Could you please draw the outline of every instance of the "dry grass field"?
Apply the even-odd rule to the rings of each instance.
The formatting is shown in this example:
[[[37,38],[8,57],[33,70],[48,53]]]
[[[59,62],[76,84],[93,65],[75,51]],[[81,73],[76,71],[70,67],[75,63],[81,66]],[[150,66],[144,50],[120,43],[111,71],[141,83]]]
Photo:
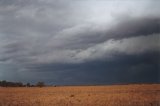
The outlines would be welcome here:
[[[122,85],[102,86],[75,86],[55,87],[45,87],[41,88],[35,87],[29,88],[25,87],[21,88],[0,88],[0,106],[160,106],[160,84],[143,84],[141,85]]]

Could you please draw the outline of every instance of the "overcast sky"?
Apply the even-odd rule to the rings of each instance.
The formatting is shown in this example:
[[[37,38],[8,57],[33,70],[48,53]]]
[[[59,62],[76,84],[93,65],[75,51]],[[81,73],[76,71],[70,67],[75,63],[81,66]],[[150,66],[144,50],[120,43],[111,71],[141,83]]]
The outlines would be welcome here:
[[[160,82],[160,11],[160,1],[156,0],[0,0],[0,80],[16,81],[29,82],[34,83],[38,81],[43,81],[49,84],[100,84],[123,83],[137,82],[142,83],[148,83],[152,82],[155,83]]]

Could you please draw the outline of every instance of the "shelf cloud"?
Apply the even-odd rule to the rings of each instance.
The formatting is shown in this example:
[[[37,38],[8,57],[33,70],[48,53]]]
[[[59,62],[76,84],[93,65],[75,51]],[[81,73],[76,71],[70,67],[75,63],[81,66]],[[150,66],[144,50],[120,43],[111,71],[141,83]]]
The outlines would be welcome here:
[[[160,39],[160,18],[159,7],[160,3],[159,1],[147,0],[136,1],[126,0],[122,1],[114,0],[113,1],[107,0],[73,0],[22,0],[0,0],[0,80],[8,80],[28,82],[44,81],[50,84],[100,84],[123,83],[135,82],[144,83],[155,83],[160,82]]]

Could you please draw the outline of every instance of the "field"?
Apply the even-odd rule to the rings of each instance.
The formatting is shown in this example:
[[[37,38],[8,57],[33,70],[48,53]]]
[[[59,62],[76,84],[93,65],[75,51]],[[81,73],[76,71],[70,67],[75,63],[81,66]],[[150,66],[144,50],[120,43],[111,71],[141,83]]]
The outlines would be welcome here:
[[[0,106],[160,106],[160,84],[144,84],[138,85],[134,84],[136,85],[122,85],[102,86],[74,86],[54,87],[44,87],[40,88],[36,87],[28,87],[16,88],[10,87],[6,88],[0,87]]]

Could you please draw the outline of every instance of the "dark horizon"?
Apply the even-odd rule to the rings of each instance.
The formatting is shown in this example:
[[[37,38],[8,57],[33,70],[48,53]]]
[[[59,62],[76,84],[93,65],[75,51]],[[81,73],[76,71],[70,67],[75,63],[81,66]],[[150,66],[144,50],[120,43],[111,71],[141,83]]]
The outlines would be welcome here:
[[[35,86],[36,88],[36,84],[40,82],[43,82],[45,87],[50,86],[56,87],[59,86],[104,86],[119,85],[136,85],[139,84],[137,85],[146,84],[160,84],[160,82],[127,82],[129,83],[123,82],[114,82],[110,83],[102,82],[98,83],[100,82],[95,83],[97,82],[93,83],[86,83],[82,82],[74,83],[62,83],[64,84],[57,83],[59,84],[52,83],[48,83],[41,81],[35,82],[29,83],[31,82],[27,82],[15,81],[17,82],[14,81],[0,80],[0,82],[12,83],[15,84],[22,84],[19,86],[20,85],[16,86],[11,86],[13,85],[9,86],[2,86],[0,83],[0,87],[23,87],[28,85],[26,84],[30,84],[29,88],[30,87],[34,87]]]

